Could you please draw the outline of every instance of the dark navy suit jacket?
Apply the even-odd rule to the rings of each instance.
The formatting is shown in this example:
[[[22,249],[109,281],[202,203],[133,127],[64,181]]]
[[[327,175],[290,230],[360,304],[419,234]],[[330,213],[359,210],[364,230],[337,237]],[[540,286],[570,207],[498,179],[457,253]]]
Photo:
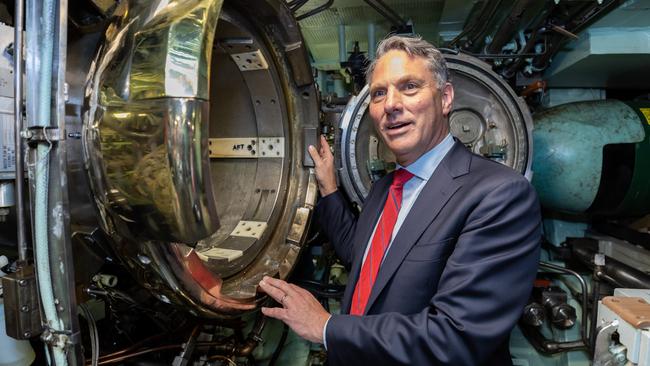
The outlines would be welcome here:
[[[357,281],[365,248],[383,207],[392,178],[392,173],[375,183],[366,199],[361,215],[356,219],[339,191],[324,197],[316,207],[316,217],[341,259],[351,272],[342,303],[342,315],[333,315],[327,324],[326,338],[330,365],[512,365],[507,343],[509,334],[516,323],[529,296],[538,265],[541,234],[541,221],[539,204],[533,188],[524,177],[507,167],[471,153],[457,140],[420,193],[396,236],[381,266],[367,306],[365,317],[348,315],[353,290]]]

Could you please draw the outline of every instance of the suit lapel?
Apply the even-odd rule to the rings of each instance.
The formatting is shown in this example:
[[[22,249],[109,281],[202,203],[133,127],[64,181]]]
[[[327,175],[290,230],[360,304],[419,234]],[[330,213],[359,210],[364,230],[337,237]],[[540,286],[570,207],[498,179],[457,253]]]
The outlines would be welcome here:
[[[440,165],[434,172],[417,198],[394,239],[381,266],[366,307],[366,312],[370,309],[386,285],[395,273],[410,250],[416,243],[425,230],[438,215],[444,206],[461,186],[455,178],[468,172],[471,155],[461,143],[456,142],[446,157],[441,161]],[[355,277],[354,285],[358,276],[358,268]]]

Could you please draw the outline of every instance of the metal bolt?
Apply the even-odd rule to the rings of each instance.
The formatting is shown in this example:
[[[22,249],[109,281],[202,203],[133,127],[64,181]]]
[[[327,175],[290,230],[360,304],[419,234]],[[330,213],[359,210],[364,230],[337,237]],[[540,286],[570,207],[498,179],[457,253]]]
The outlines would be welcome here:
[[[58,298],[55,298],[54,300],[54,304],[58,305],[60,302]]]
[[[625,354],[621,353],[617,353],[619,354],[614,355],[615,360],[617,363],[622,365],[623,364],[627,361]]]
[[[27,286],[27,281],[23,279],[22,279],[18,281],[19,286],[23,287]]]
[[[29,307],[26,305],[22,305],[24,306],[20,306],[22,307],[20,308],[21,312],[29,312]]]
[[[24,332],[23,337],[26,338],[31,338],[31,332],[27,331],[28,332]]]

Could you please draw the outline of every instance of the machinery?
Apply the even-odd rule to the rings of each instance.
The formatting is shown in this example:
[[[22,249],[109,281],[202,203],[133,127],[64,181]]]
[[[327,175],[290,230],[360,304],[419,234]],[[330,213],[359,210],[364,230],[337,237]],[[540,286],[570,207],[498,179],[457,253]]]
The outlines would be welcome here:
[[[323,133],[334,148],[340,185],[352,205],[360,209],[372,183],[395,168],[394,158],[375,132],[367,112],[369,97],[364,72],[375,51],[376,42],[389,33],[419,34],[442,48],[457,95],[450,118],[451,133],[474,152],[515,169],[533,183],[544,207],[544,240],[538,278],[510,343],[515,365],[650,365],[648,333],[650,312],[650,190],[649,185],[650,80],[645,66],[650,56],[650,2],[645,0],[559,1],[273,0],[21,0],[0,2],[0,246],[2,282],[0,364],[249,365],[322,365],[327,358],[324,348],[299,339],[282,324],[265,318],[258,309],[271,301],[257,290],[258,281],[265,275],[291,280],[314,293],[328,310],[337,312],[347,274],[310,217],[319,197],[308,148]]]

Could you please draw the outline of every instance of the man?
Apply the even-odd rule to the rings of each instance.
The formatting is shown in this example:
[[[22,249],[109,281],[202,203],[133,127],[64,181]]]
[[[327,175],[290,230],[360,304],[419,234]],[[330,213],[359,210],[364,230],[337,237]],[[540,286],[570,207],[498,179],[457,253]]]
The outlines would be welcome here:
[[[324,138],[319,151],[310,146],[322,198],[316,209],[316,216],[344,264],[350,269],[349,281],[342,303],[342,315],[329,315],[306,290],[279,280],[266,277],[259,283],[262,289],[281,304],[283,308],[262,308],[264,314],[284,321],[299,335],[313,342],[325,342],[330,365],[512,365],[508,347],[508,336],[528,299],[537,267],[541,232],[539,204],[531,186],[521,175],[504,166],[471,153],[449,134],[448,119],[454,96],[443,57],[434,47],[419,38],[393,36],[379,43],[376,61],[369,68],[370,102],[369,111],[377,131],[397,159],[398,169],[375,183],[366,200],[360,217],[355,219],[336,187],[333,157]]]

